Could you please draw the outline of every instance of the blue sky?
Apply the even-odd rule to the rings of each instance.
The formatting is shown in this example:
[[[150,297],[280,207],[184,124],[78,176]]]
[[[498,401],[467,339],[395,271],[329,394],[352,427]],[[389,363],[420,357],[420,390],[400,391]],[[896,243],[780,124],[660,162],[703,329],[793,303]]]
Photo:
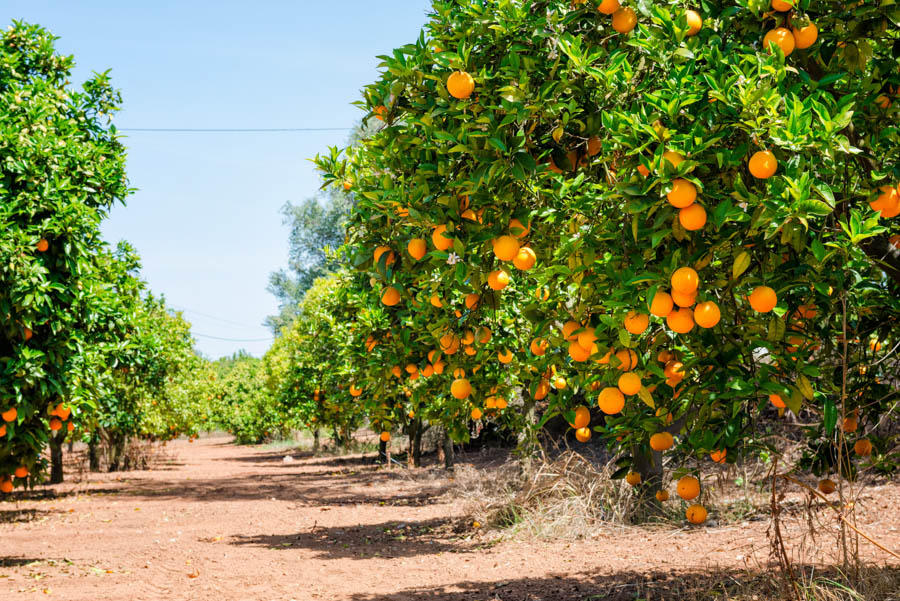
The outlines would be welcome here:
[[[377,77],[377,55],[414,40],[427,19],[428,0],[391,0],[387,2],[287,0],[210,0],[134,2],[114,0],[5,0],[2,7],[6,20],[19,19],[44,25],[59,37],[58,50],[75,56],[78,67],[73,81],[80,84],[91,72],[112,69],[113,83],[123,91],[125,109],[114,119],[119,128],[264,128],[343,127],[349,131],[286,133],[128,133],[129,177],[137,191],[124,207],[116,207],[103,229],[110,243],[124,238],[136,246],[143,259],[143,275],[155,292],[161,293],[193,323],[200,351],[214,359],[243,348],[258,356],[268,348],[270,333],[260,323],[278,307],[266,289],[269,273],[287,264],[287,227],[281,223],[280,206],[314,195],[320,183],[309,159],[332,145],[343,145],[362,112],[349,104],[359,98],[359,90]]]

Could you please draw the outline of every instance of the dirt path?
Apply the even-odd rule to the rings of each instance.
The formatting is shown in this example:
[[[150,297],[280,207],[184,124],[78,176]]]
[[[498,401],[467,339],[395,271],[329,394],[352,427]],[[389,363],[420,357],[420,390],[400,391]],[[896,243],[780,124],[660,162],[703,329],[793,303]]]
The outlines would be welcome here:
[[[634,599],[637,593],[665,589],[676,571],[680,588],[708,589],[717,585],[753,581],[751,571],[766,559],[765,522],[692,530],[645,530],[633,528],[599,532],[592,540],[568,543],[497,541],[496,535],[475,530],[461,516],[459,508],[441,494],[448,482],[439,471],[387,472],[353,459],[307,457],[285,464],[283,451],[233,446],[226,437],[174,443],[177,462],[165,469],[116,475],[91,475],[90,481],[53,487],[57,497],[0,503],[0,599],[56,598],[71,601],[132,600],[313,600],[530,600]],[[864,525],[900,549],[897,515],[895,487],[872,497],[877,510]]]

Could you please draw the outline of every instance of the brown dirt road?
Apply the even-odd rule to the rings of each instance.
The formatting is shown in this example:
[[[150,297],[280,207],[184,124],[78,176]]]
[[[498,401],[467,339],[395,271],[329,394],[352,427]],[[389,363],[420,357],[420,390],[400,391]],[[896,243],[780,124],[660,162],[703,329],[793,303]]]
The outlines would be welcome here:
[[[41,494],[0,503],[0,600],[61,599],[66,601],[143,600],[279,601],[336,600],[373,601],[511,601],[665,599],[669,578],[706,590],[753,580],[752,572],[767,561],[766,521],[698,529],[622,528],[601,531],[589,540],[566,542],[499,540],[498,534],[473,529],[452,499],[443,494],[448,483],[440,470],[382,470],[354,458],[303,457],[285,464],[283,450],[233,446],[225,436],[173,443],[176,461],[160,470],[90,476],[90,481],[48,487],[56,496]],[[865,514],[861,524],[895,549],[900,549],[896,485],[870,489],[868,501],[876,511]],[[886,556],[864,547],[864,558],[883,561]]]

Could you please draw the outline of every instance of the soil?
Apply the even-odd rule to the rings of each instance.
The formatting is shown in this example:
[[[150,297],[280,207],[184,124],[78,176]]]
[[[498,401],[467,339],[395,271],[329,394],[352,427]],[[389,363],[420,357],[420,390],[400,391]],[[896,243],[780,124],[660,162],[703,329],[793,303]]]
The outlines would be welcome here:
[[[445,493],[452,480],[439,468],[385,470],[360,456],[316,457],[281,448],[236,446],[225,436],[169,443],[172,460],[151,471],[84,475],[84,480],[18,493],[0,504],[0,600],[57,598],[69,601],[132,600],[212,600],[497,601],[685,599],[720,590],[742,590],[777,570],[770,563],[766,519],[700,527],[601,527],[590,539],[573,541],[516,540],[499,531],[475,528],[453,496]],[[900,553],[900,513],[897,508],[898,484],[869,486],[858,503],[859,526],[889,548]],[[859,549],[864,560],[882,566],[900,563],[863,541]],[[807,542],[810,548],[831,543],[803,539],[802,519],[786,527],[792,543]]]

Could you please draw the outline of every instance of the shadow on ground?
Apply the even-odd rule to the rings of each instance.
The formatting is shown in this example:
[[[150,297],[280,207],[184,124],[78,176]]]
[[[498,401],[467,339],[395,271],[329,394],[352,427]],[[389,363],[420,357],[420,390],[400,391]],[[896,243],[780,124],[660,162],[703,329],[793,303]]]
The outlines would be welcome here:
[[[241,536],[231,538],[230,544],[241,546],[258,546],[287,551],[301,549],[313,551],[319,559],[338,559],[399,558],[450,552],[464,553],[476,550],[480,546],[470,541],[459,541],[456,537],[462,525],[447,517],[423,521],[401,522],[397,521],[351,527],[315,527],[308,531],[293,534]]]
[[[0,509],[0,524],[7,523],[19,523],[30,522],[54,515],[63,513],[61,511],[55,510],[23,509]]]
[[[666,601],[764,601],[796,598],[778,575],[777,568],[773,567],[767,573],[721,569],[699,569],[687,571],[655,570],[645,572],[621,571],[606,575],[588,574],[564,574],[541,578],[526,578],[495,582],[461,582],[448,587],[411,589],[384,595],[353,595],[352,601],[635,601],[643,600]],[[833,586],[829,595],[813,598],[876,601],[897,601],[900,588],[900,568],[872,567],[869,571],[857,597],[849,594],[839,586]],[[803,577],[808,580],[813,573],[818,587],[828,587],[834,575],[807,568]]]

